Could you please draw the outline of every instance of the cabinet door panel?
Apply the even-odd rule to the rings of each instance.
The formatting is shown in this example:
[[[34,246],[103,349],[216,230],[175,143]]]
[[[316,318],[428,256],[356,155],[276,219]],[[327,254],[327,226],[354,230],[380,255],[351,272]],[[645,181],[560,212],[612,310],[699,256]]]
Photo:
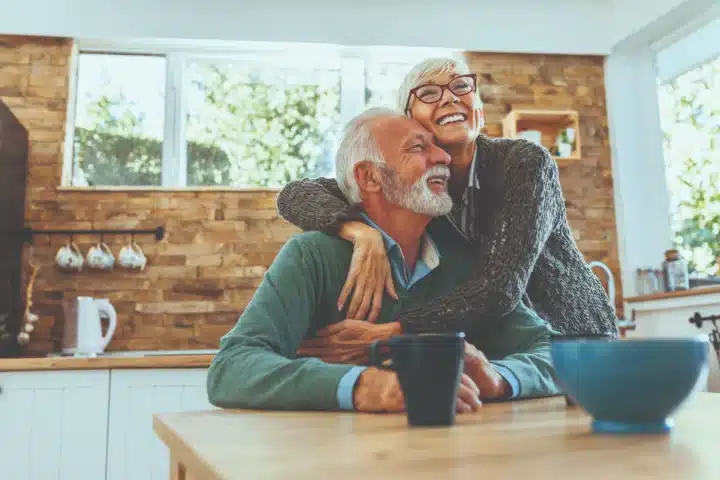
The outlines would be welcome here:
[[[0,373],[0,426],[0,477],[15,480],[96,480],[104,478],[106,456],[109,371],[9,372]]]
[[[113,370],[111,376],[110,419],[110,429],[108,449],[108,480],[165,480],[170,477],[168,448],[157,438],[152,428],[152,415],[156,413],[204,410],[215,408],[208,403],[205,384],[206,369],[174,369],[170,370]]]

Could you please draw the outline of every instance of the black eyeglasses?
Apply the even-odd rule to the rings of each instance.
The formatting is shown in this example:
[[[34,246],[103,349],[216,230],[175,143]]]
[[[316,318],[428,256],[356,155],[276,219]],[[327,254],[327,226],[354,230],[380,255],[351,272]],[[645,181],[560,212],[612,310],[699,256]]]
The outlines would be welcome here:
[[[450,90],[455,96],[462,96],[470,93],[476,90],[476,74],[466,74],[454,78],[448,83],[443,85],[433,84],[426,84],[418,86],[410,90],[406,104],[405,113],[407,114],[409,107],[410,99],[414,96],[423,103],[430,104],[438,102],[442,97],[445,89]]]

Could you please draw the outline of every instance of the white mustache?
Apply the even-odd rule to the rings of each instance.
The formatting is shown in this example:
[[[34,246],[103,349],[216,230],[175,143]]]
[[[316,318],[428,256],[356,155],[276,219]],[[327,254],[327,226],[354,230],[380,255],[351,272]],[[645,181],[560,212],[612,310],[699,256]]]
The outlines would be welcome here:
[[[444,177],[449,180],[450,176],[450,172],[449,167],[445,166],[437,165],[430,168],[423,176],[422,180],[423,182],[427,181],[430,177]]]

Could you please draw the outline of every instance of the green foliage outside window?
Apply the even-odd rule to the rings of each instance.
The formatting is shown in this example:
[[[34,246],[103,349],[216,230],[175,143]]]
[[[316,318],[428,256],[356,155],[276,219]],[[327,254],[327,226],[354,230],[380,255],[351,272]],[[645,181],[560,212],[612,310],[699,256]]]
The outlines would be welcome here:
[[[662,125],[665,135],[665,154],[668,184],[671,201],[671,218],[677,246],[688,260],[693,271],[703,274],[719,274],[717,261],[720,256],[720,57],[660,86],[660,101]]]

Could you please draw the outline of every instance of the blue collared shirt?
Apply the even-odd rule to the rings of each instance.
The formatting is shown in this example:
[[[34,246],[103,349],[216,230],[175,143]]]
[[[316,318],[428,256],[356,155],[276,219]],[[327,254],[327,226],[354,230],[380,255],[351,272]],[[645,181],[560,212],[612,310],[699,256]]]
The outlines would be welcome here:
[[[381,234],[383,239],[389,262],[394,274],[394,278],[401,286],[407,290],[430,273],[439,265],[440,259],[440,254],[435,244],[427,232],[423,236],[421,240],[421,246],[418,257],[413,271],[409,270],[403,253],[398,243],[369,218],[367,215],[363,214],[369,225],[378,230]]]
[[[363,214],[368,224],[379,231],[382,236],[390,265],[393,271],[394,280],[407,290],[434,270],[439,264],[441,256],[435,244],[427,232],[423,235],[421,249],[414,269],[410,271],[399,244],[370,219],[367,215]],[[343,410],[353,410],[353,393],[355,384],[359,376],[368,367],[362,366],[355,366],[342,377],[337,390],[337,397],[339,408]],[[513,372],[505,366],[494,364],[496,369],[508,382],[511,386],[512,391],[511,398],[515,397],[519,392],[519,381]]]

